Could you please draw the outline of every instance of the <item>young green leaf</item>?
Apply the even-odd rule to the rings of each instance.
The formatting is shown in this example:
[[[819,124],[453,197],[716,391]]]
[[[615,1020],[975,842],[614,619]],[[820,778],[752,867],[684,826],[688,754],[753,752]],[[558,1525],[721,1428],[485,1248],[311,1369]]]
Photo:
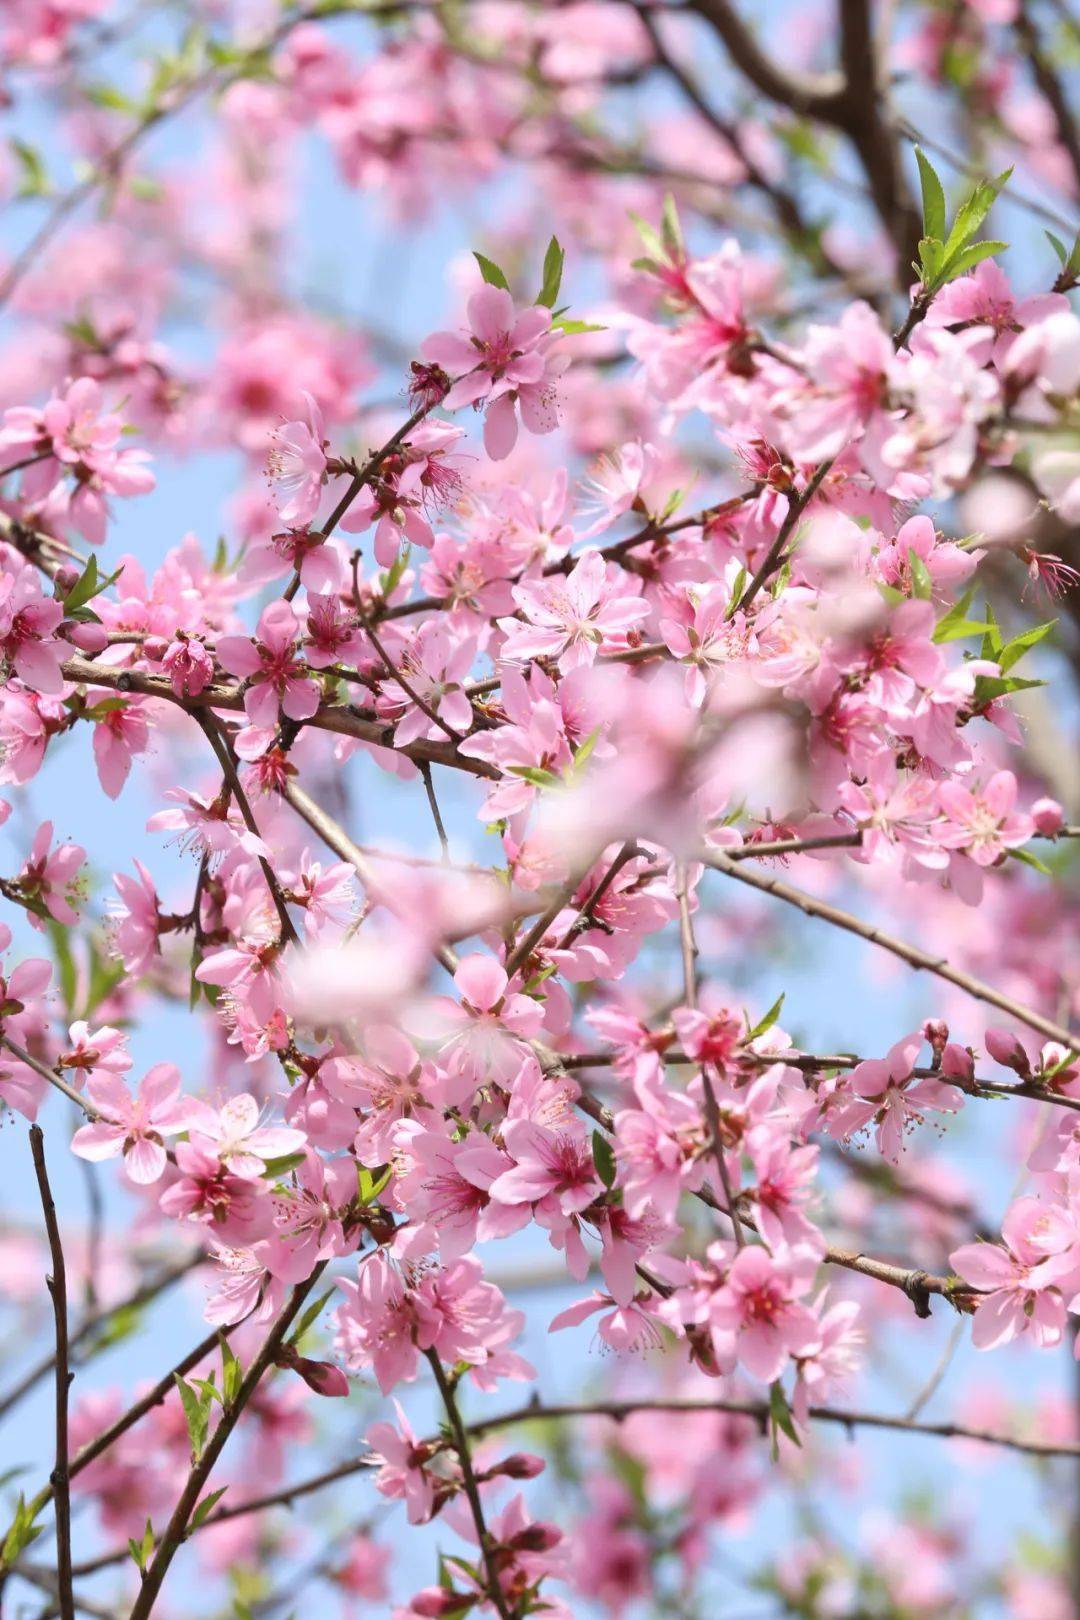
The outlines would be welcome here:
[[[915,146],[915,155],[919,170],[923,209],[923,228],[927,237],[944,240],[946,227],[946,205],[944,191],[939,177],[920,147]]]
[[[542,286],[536,302],[552,310],[557,302],[562,280],[565,257],[564,251],[556,238],[552,236],[548,246],[544,261]]]
[[[592,1132],[592,1145],[594,1164],[598,1175],[606,1188],[610,1189],[614,1184],[616,1177],[616,1163],[614,1153],[609,1141],[598,1129]]]
[[[498,265],[481,253],[474,250],[474,256],[479,266],[483,278],[486,283],[509,291],[509,284],[505,274]]]

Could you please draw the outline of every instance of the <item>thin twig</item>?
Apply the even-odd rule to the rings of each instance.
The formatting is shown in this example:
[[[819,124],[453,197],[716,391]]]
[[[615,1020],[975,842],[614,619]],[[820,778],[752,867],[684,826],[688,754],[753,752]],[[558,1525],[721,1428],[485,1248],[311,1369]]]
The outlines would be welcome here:
[[[55,1461],[50,1480],[55,1499],[55,1527],[57,1554],[57,1598],[62,1620],[74,1620],[75,1609],[73,1596],[72,1575],[68,1410],[70,1385],[74,1374],[70,1371],[67,1311],[66,1268],[60,1231],[46,1167],[43,1131],[34,1123],[29,1133],[33,1161],[44,1217],[50,1253],[52,1270],[46,1281],[53,1305],[56,1344],[55,1375]]]
[[[486,1524],[477,1481],[472,1462],[468,1432],[463,1424],[453,1388],[434,1349],[423,1352],[432,1368],[448,1417],[455,1450],[461,1467],[464,1486],[479,1543],[487,1577],[487,1594],[502,1620],[513,1620],[502,1589],[494,1553],[494,1543]]]
[[[816,917],[872,943],[898,957],[914,969],[927,971],[953,984],[979,1001],[995,1007],[1066,1047],[1074,1047],[1079,1037],[1073,1036],[1068,1029],[970,975],[953,968],[946,957],[937,957],[874,926],[843,910],[772,877],[743,869],[726,855],[715,851],[706,851],[698,857],[707,865],[745,884],[794,906],[806,915]]]

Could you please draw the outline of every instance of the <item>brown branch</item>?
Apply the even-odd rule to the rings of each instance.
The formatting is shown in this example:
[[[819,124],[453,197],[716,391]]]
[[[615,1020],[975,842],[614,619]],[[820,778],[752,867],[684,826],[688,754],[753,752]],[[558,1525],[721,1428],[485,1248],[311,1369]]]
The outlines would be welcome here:
[[[844,81],[839,73],[824,75],[799,75],[779,65],[765,54],[733,5],[726,0],[691,0],[686,9],[696,12],[709,22],[724,44],[734,64],[756,89],[773,101],[800,114],[832,122],[839,97],[844,93]]]
[[[79,1107],[87,1119],[92,1123],[98,1119],[99,1115],[92,1105],[55,1070],[38,1059],[5,1034],[0,1036],[0,1045]]]
[[[315,714],[300,724],[347,736],[392,750],[418,763],[425,761],[450,767],[485,779],[499,779],[500,774],[494,766],[463,756],[446,741],[421,739],[395,748],[393,725],[370,720],[341,705],[321,704]],[[72,657],[63,664],[62,673],[66,680],[93,685],[122,692],[132,692],[166,701],[194,716],[197,710],[209,709],[232,712],[244,711],[243,695],[238,687],[214,684],[195,696],[183,699],[174,693],[168,679],[142,672],[99,665],[80,657]]]
[[[307,1280],[293,1288],[288,1301],[272,1325],[232,1401],[223,1407],[220,1419],[201,1456],[191,1469],[176,1506],[145,1575],[128,1620],[148,1620],[169,1567],[187,1533],[189,1521],[204,1487],[240,1416],[254,1395],[262,1379],[273,1363],[288,1331],[325,1266],[324,1262],[318,1265]]]
[[[741,868],[725,854],[709,851],[699,856],[703,863],[745,884],[794,906],[808,916],[816,917],[872,943],[896,956],[912,968],[929,972],[963,990],[977,1000],[992,1006],[1067,1047],[1073,1047],[1080,1038],[1072,1035],[1066,1028],[970,975],[953,968],[945,957],[937,957],[874,926],[845,911],[774,878]]]
[[[256,837],[260,836],[258,826],[245,791],[240,780],[230,741],[209,712],[200,710],[194,712],[193,717],[206,736],[220,764],[226,784],[235,800],[248,831]],[[280,923],[282,942],[299,943],[297,932],[289,914],[286,900],[275,872],[266,857],[259,855],[258,861],[269,889]]]
[[[461,1467],[464,1486],[479,1544],[487,1578],[487,1594],[502,1620],[513,1620],[502,1587],[495,1555],[495,1544],[486,1524],[470,1450],[469,1433],[462,1421],[453,1385],[447,1377],[436,1350],[431,1349],[423,1352],[431,1367],[446,1410],[456,1454]]]
[[[43,1131],[34,1123],[29,1133],[33,1161],[44,1217],[51,1259],[51,1273],[46,1279],[53,1306],[56,1344],[55,1371],[55,1461],[50,1481],[55,1498],[55,1526],[57,1557],[57,1599],[62,1620],[74,1620],[72,1573],[68,1409],[70,1385],[73,1375],[70,1370],[67,1312],[66,1269],[58,1221],[46,1167]]]
[[[332,851],[353,867],[370,896],[377,902],[394,909],[387,898],[385,888],[363,853],[336,820],[331,817],[296,781],[288,780],[281,791],[281,795]],[[433,946],[433,955],[452,976],[458,965],[455,953],[446,945]]]
[[[69,1334],[69,1356],[100,1327],[113,1321],[118,1314],[135,1310],[148,1303],[189,1273],[203,1258],[201,1254],[168,1269],[138,1288],[124,1300],[105,1309],[98,1310],[87,1316],[75,1331]],[[56,1363],[56,1356],[52,1354],[45,1357],[31,1368],[4,1396],[0,1396],[0,1418],[4,1417],[24,1396],[52,1371]]]

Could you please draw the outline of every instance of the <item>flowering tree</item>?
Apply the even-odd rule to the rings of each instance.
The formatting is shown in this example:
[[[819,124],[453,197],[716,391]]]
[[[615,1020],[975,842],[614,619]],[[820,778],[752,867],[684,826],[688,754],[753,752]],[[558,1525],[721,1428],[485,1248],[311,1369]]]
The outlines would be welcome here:
[[[1080,665],[1080,325],[1068,295],[1080,282],[1080,131],[1070,98],[1080,27],[1062,0],[842,0],[764,7],[758,32],[731,0],[187,0],[8,0],[0,16],[5,113],[0,465],[1,1106],[30,1125],[3,1133],[0,1592],[20,1615],[178,1616],[643,1614],[896,1620],[1080,1613],[1072,1508],[1080,1435],[1066,1376],[1080,1312],[1080,1085],[1069,732]],[[904,1496],[886,1444],[919,1455],[936,1495]],[[407,239],[422,249],[424,293],[402,299]],[[992,1466],[975,1511],[964,1513],[956,1478]]]

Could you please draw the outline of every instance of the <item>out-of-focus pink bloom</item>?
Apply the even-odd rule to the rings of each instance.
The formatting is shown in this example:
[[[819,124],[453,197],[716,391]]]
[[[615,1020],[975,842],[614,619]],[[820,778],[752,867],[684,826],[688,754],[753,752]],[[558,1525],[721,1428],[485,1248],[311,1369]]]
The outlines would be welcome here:
[[[305,418],[285,422],[273,431],[267,461],[267,473],[282,522],[299,527],[309,524],[318,508],[326,467],[322,413],[312,395],[305,391],[302,396],[305,407]]]

